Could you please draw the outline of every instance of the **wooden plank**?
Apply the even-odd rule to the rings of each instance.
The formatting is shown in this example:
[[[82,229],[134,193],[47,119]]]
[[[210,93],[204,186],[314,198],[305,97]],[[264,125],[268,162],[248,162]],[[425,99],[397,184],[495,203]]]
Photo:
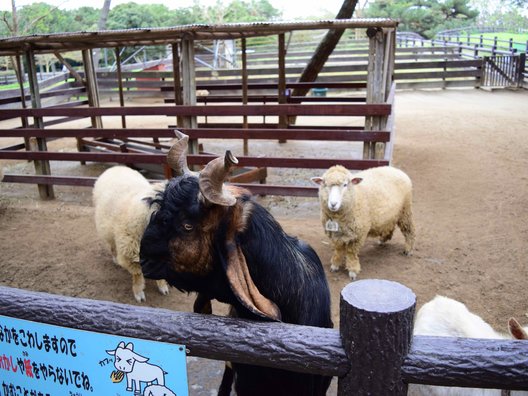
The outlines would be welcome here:
[[[312,82],[308,83],[286,82],[286,88],[324,88],[349,89],[359,89],[367,87],[365,83],[355,83],[339,81],[340,82]],[[197,89],[204,89],[212,91],[217,90],[242,90],[242,83],[226,83],[221,82],[219,83],[200,83],[197,85]],[[248,83],[248,89],[262,90],[263,89],[277,89],[277,83]],[[172,89],[169,87],[162,87],[161,91],[168,91]]]
[[[408,69],[419,69],[442,68],[446,67],[449,68],[463,68],[474,67],[476,68],[481,66],[481,60],[453,60],[449,61],[441,60],[442,61],[428,62],[399,62],[395,63],[395,70]]]
[[[386,131],[371,131],[340,130],[296,129],[224,129],[210,128],[188,129],[183,128],[182,131],[190,136],[202,138],[240,139],[244,137],[251,139],[277,139],[282,138],[286,140],[314,140],[337,141],[367,141],[386,142],[390,140],[390,132]]]
[[[180,128],[181,131],[193,138],[230,139],[266,139],[275,140],[282,136],[288,140],[317,140],[340,141],[367,141],[386,142],[390,140],[390,131],[369,131],[326,129],[281,129],[273,128],[263,129],[213,128],[199,128],[195,129],[185,128]],[[123,129],[117,128],[97,129],[93,128],[77,129],[50,129],[21,128],[0,130],[0,137],[44,137],[67,138],[79,138],[83,137],[116,139],[117,138],[147,138],[151,137],[174,138],[174,130],[165,128],[139,129]]]
[[[158,154],[122,153],[113,152],[103,153],[81,152],[22,152],[16,151],[4,150],[0,152],[0,159],[15,160],[36,160],[59,161],[77,161],[119,163],[139,163],[162,164],[166,164],[166,154]],[[362,160],[340,159],[302,158],[261,157],[242,156],[238,158],[240,167],[277,167],[292,168],[325,169],[337,164],[340,164],[349,169],[356,169],[360,170],[378,166],[388,165],[390,163],[385,160]],[[211,155],[188,155],[187,159],[188,165],[204,165],[218,156]]]
[[[405,73],[400,72],[395,74],[396,80],[416,79],[423,80],[421,79],[450,78],[472,77],[474,78],[480,76],[480,71],[477,69],[472,69],[468,70],[442,71],[415,72]]]
[[[282,105],[253,105],[235,106],[229,105],[207,106],[176,106],[166,107],[162,106],[134,107],[62,108],[20,109],[0,109],[0,120],[16,117],[27,116],[40,117],[75,116],[87,117],[102,116],[115,116],[128,115],[132,116],[157,115],[174,116],[178,115],[193,116],[241,116],[245,115],[252,116],[294,115],[315,116],[386,116],[391,113],[391,106],[386,104],[365,104],[331,105],[324,104],[316,105],[286,104]]]
[[[6,174],[2,182],[12,183],[33,184],[65,185],[70,186],[75,186],[92,187],[96,181],[95,177],[52,176],[16,175]],[[318,195],[318,188],[305,186],[290,186],[263,184],[242,183],[234,182],[233,184],[248,189],[252,194],[259,195],[297,196],[302,197],[309,197],[316,198]]]
[[[361,103],[365,103],[366,99],[365,97],[351,97],[337,96],[313,97],[309,96],[305,97],[299,96],[291,96],[287,98],[289,103]],[[234,95],[201,96],[196,98],[198,103],[244,103],[243,97],[239,95]],[[247,103],[253,103],[257,102],[262,103],[269,103],[278,102],[278,97],[275,95],[249,95],[247,99]],[[164,103],[175,103],[175,100],[171,98],[164,99]]]

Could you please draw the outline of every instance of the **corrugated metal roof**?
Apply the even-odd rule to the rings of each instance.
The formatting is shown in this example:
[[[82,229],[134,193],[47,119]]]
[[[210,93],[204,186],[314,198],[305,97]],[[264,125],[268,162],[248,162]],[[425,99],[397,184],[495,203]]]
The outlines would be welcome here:
[[[101,48],[131,46],[163,45],[177,42],[186,37],[190,37],[196,40],[216,40],[263,36],[302,30],[364,28],[372,27],[383,28],[396,28],[398,24],[396,20],[381,18],[377,19],[342,19],[311,21],[284,21],[222,24],[211,25],[207,24],[198,24],[177,26],[166,28],[149,28],[122,30],[86,32],[75,32],[25,36],[0,39],[0,56],[21,54],[30,49],[37,53],[48,53],[95,48]]]

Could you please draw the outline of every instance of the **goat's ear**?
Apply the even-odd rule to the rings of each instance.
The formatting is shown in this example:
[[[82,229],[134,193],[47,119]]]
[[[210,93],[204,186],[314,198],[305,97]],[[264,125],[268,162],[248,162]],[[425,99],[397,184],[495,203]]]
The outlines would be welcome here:
[[[115,355],[116,352],[118,348],[125,348],[125,345],[123,341],[121,341],[116,348],[117,349],[111,350],[106,350],[106,352],[110,355]]]
[[[359,177],[354,177],[356,178],[352,178],[350,182],[354,185],[356,185],[360,183],[363,179]]]
[[[271,320],[280,321],[281,317],[280,310],[274,302],[262,295],[252,280],[244,255],[240,247],[233,242],[228,242],[227,247],[228,259],[227,264],[226,273],[231,289],[241,304],[254,314]]]
[[[315,183],[315,184],[322,185],[324,184],[324,181],[322,177],[313,177],[312,176],[311,181]]]
[[[528,335],[527,333],[515,318],[510,318],[508,324],[509,329],[510,333],[513,337],[514,338],[520,340],[528,340]]]

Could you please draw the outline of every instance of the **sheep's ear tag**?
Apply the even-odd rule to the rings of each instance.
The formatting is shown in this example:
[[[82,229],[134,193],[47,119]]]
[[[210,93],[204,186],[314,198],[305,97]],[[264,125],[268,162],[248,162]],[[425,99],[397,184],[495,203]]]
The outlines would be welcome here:
[[[326,231],[335,232],[339,231],[339,225],[336,221],[328,220],[325,224],[325,229]]]

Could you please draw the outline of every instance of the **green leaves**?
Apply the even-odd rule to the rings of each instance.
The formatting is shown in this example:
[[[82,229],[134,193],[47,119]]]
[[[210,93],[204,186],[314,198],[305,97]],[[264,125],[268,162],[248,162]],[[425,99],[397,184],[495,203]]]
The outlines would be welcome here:
[[[438,31],[475,24],[475,20],[479,12],[470,8],[469,0],[416,0],[412,1],[400,0],[387,0],[370,3],[365,13],[369,17],[387,17],[400,20],[399,31],[412,31],[420,34],[428,38],[433,37]]]

